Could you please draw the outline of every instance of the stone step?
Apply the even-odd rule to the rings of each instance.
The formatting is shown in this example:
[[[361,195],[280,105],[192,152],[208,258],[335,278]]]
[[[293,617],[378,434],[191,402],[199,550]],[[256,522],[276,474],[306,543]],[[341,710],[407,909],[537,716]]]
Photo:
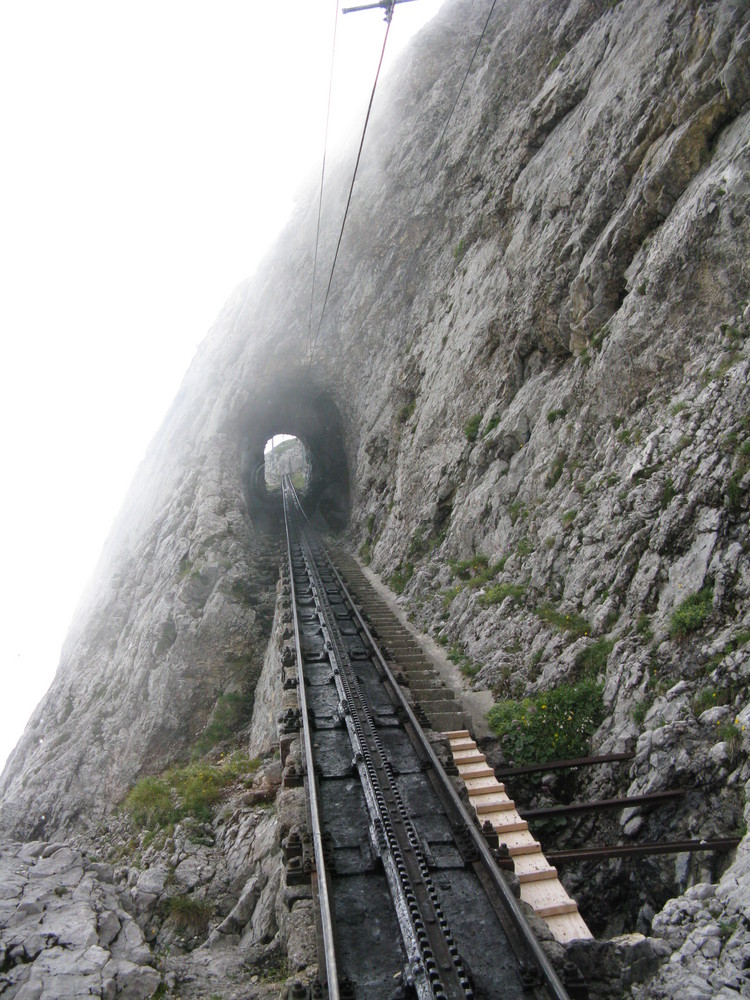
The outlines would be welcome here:
[[[428,709],[427,714],[433,728],[437,732],[442,732],[445,727],[450,726],[459,726],[466,723],[466,717],[464,713],[460,711],[452,712],[434,712]]]

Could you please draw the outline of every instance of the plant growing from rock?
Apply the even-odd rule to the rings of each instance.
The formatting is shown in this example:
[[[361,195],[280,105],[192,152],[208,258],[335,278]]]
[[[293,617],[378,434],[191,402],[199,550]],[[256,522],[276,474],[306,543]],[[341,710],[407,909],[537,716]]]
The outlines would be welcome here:
[[[196,933],[204,933],[208,928],[209,921],[214,911],[214,907],[209,901],[189,895],[171,896],[167,902],[168,916],[178,928]]]
[[[526,585],[507,583],[500,583],[490,587],[479,597],[479,603],[485,607],[502,603],[507,598],[511,598],[514,602],[519,602],[522,598],[526,591]]]
[[[604,717],[602,685],[592,678],[585,678],[575,683],[559,685],[555,688],[521,700],[508,700],[497,703],[488,714],[488,722],[500,740],[506,760],[519,764],[526,764],[585,756],[589,749],[591,737]]]
[[[159,776],[148,776],[138,781],[125,798],[122,806],[137,827],[154,830],[167,827],[189,816],[205,821],[212,817],[213,808],[229,785],[253,773],[259,767],[259,761],[241,753],[235,753],[215,764],[200,760],[186,766],[171,768]]]
[[[614,646],[614,641],[604,637],[593,642],[577,654],[575,660],[575,666],[580,672],[591,675],[597,675],[605,670],[609,656]]]
[[[560,631],[568,631],[577,636],[588,635],[591,630],[590,624],[583,616],[576,612],[564,612],[557,610],[552,604],[546,603],[536,609],[537,616],[542,620],[554,626]]]
[[[464,427],[464,432],[466,437],[469,442],[474,442],[477,438],[479,429],[482,419],[482,414],[473,414],[466,423]]]
[[[673,611],[670,620],[669,633],[671,638],[680,639],[702,628],[711,613],[713,597],[713,589],[710,585],[685,598]]]

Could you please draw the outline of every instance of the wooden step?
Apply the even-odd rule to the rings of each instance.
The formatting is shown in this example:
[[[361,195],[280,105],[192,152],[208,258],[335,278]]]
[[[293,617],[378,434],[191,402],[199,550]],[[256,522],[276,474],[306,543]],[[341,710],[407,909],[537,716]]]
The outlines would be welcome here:
[[[511,818],[504,815],[502,811],[495,811],[497,812],[482,815],[484,820],[489,820],[500,837],[507,832],[528,831],[528,822],[520,819]]]
[[[505,793],[505,785],[496,781],[491,778],[476,779],[478,780],[492,782],[486,785],[479,785],[472,781],[471,786],[469,783],[472,779],[465,781],[469,794],[470,800],[481,797],[501,793]]]
[[[573,900],[568,903],[552,904],[546,907],[535,908],[536,915],[543,918],[565,914],[578,913],[577,905]]]
[[[448,731],[441,734],[446,738],[452,743],[453,740],[457,740],[466,738],[470,738],[470,732],[467,730],[460,730],[456,731]]]
[[[478,816],[482,817],[486,814],[492,813],[498,811],[504,811],[515,810],[515,802],[502,793],[498,793],[496,797],[488,797],[476,803],[472,803]]]
[[[463,763],[457,762],[457,768],[461,777],[465,779],[477,777],[494,777],[494,771],[485,763],[476,764],[472,763]]]
[[[461,751],[454,754],[454,759],[457,766],[469,764],[486,764],[486,759],[483,754],[482,754],[477,751]]]

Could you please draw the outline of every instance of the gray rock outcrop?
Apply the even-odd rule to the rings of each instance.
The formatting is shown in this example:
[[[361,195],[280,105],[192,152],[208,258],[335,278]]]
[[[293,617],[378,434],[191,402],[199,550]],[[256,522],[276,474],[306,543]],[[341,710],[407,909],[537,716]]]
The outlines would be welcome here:
[[[247,723],[257,680],[270,636],[277,565],[274,510],[263,477],[263,445],[276,432],[299,436],[310,460],[309,507],[395,587],[415,620],[472,665],[472,684],[514,698],[569,681],[590,661],[604,684],[605,720],[592,740],[595,750],[635,749],[630,793],[684,784],[700,791],[663,823],[636,811],[618,817],[616,833],[628,837],[745,830],[748,714],[750,413],[750,199],[750,13],[742,0],[580,0],[500,3],[441,143],[440,137],[488,11],[464,0],[453,0],[415,41],[380,92],[328,305],[316,335],[323,296],[308,314],[317,201],[302,198],[296,216],[256,276],[236,291],[200,350],[129,494],[65,646],[59,671],[0,779],[1,822],[14,836],[43,839],[96,825],[140,775],[159,770],[230,724]],[[750,898],[745,841],[714,890],[682,897],[644,927],[675,952],[652,996],[677,996],[676,977],[689,974],[696,998],[742,969],[748,941],[738,897]],[[340,164],[326,189],[320,260],[331,260],[351,165]],[[468,587],[454,566],[476,555],[489,569],[484,587]],[[264,749],[279,692],[261,687]],[[679,873],[671,862],[662,886],[683,890],[700,872]],[[589,792],[610,793],[616,780],[611,769],[592,779]],[[708,825],[691,831],[691,814]]]

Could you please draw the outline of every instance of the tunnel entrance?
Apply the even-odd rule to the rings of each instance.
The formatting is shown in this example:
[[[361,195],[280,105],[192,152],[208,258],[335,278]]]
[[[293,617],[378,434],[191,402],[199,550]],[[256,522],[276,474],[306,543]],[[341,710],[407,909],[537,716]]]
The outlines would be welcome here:
[[[258,528],[275,529],[283,519],[279,483],[287,464],[294,467],[290,470],[303,495],[303,505],[309,519],[323,529],[339,530],[347,526],[349,515],[349,473],[341,414],[331,395],[315,384],[309,373],[304,376],[286,374],[269,378],[255,390],[241,417],[241,474],[250,516]]]
[[[269,438],[264,448],[264,474],[267,490],[272,493],[280,491],[283,475],[289,475],[298,494],[303,497],[306,493],[310,477],[310,462],[304,444],[294,436],[282,434]]]

